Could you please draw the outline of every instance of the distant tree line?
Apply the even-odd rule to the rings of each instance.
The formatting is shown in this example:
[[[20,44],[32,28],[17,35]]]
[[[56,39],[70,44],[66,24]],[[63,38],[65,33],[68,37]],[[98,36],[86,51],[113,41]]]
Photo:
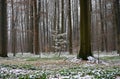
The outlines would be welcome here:
[[[68,52],[71,54],[76,53],[78,54],[78,58],[82,58],[85,59],[89,56],[92,56],[92,51],[105,51],[107,52],[116,51],[120,54],[120,0],[0,0],[0,56],[5,57],[7,57],[7,53],[13,53],[13,57],[14,56],[19,52],[24,53],[29,53],[38,54],[46,52],[48,53],[53,52]]]

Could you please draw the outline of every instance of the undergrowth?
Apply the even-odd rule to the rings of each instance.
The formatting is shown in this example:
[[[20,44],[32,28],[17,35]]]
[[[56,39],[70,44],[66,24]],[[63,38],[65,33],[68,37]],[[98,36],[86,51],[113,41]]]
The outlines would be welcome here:
[[[14,65],[6,65],[2,64],[4,65],[0,65],[0,78],[5,79],[49,79],[47,78],[51,75],[55,75],[52,77],[55,77],[57,73],[58,74],[61,76],[68,76],[69,78],[72,77],[72,79],[77,79],[74,77],[78,76],[79,77],[83,77],[87,75],[93,76],[93,79],[116,79],[114,78],[118,75],[120,75],[120,67],[116,66],[99,66],[99,65],[91,67],[90,65],[90,67],[78,66],[64,69],[54,70],[54,72],[51,68],[51,70],[47,70],[39,68],[34,67],[30,65],[20,65],[22,66]],[[20,69],[22,70],[19,70]]]

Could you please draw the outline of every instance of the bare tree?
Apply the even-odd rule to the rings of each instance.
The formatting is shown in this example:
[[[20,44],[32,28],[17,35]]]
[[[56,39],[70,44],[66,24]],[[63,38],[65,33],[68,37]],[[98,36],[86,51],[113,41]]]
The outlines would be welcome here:
[[[120,7],[119,0],[115,0],[115,4],[114,2],[115,8],[115,13],[116,23],[117,35],[117,51],[120,56]]]
[[[90,24],[91,26],[90,21],[91,23],[90,18],[90,14],[89,5],[89,1],[81,0],[80,1],[80,16],[81,14],[80,19],[80,50],[78,56],[78,58],[82,58],[83,60],[87,60],[88,55],[89,56],[92,56],[91,46],[91,42],[90,29]]]
[[[69,42],[69,53],[72,54],[73,54],[72,39],[72,22],[71,9],[71,0],[69,0],[68,7],[69,5],[68,10],[68,21],[69,19],[68,24],[68,32],[69,36],[68,34],[69,40],[68,38]]]
[[[6,1],[8,0],[0,0],[0,37],[1,35],[0,40],[0,56],[3,57],[7,57],[7,52],[8,54],[7,47],[7,2]]]
[[[37,0],[34,0],[33,3],[33,11],[34,21],[33,19],[34,23],[34,29],[33,27],[34,31],[34,52],[35,54],[39,54],[39,31],[38,20],[37,7]]]

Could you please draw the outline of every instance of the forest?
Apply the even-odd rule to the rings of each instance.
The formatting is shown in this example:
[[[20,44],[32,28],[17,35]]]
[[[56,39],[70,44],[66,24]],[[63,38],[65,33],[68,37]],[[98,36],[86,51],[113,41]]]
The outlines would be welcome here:
[[[120,0],[0,0],[0,79],[120,79]]]

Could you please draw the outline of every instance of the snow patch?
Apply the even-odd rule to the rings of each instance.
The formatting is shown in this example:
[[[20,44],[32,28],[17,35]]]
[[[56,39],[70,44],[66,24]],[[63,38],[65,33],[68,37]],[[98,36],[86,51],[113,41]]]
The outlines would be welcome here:
[[[73,58],[69,58],[66,60],[74,63],[80,63],[81,61],[81,59],[77,59],[77,57],[71,57]]]
[[[110,64],[106,62],[98,59],[91,56],[89,56],[88,58],[87,56],[88,62],[92,63],[101,64],[108,66]]]

